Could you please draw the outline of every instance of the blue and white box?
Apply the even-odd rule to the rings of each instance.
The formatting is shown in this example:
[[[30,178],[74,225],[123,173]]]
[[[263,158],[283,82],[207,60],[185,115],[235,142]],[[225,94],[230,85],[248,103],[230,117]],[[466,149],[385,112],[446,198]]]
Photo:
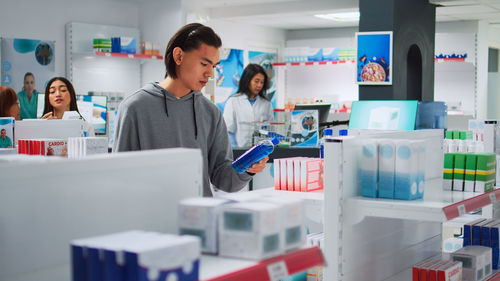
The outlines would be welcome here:
[[[123,232],[75,240],[71,241],[72,279],[74,281],[101,281],[106,274],[104,256],[104,248],[109,247],[116,247],[121,248],[122,244],[121,243],[122,240],[135,240],[145,233],[141,231],[128,231]]]
[[[377,186],[378,178],[378,148],[376,140],[367,140],[362,144],[361,155],[361,163],[362,163],[360,172],[361,174],[361,195],[365,197],[378,197],[378,190]]]
[[[177,236],[164,234],[159,237],[130,246],[125,249],[125,262],[126,266],[125,273],[125,281],[148,281],[152,280],[159,281],[176,280],[191,281],[195,281],[199,280],[200,247],[200,238],[188,235],[182,236]]]
[[[417,184],[418,176],[418,142],[407,140],[399,140],[396,145],[396,157],[395,180],[395,198],[397,199],[412,200],[418,198],[417,189],[418,191],[418,182]]]
[[[229,200],[218,198],[198,197],[200,198],[191,198],[182,200],[179,204],[178,209],[179,220],[178,221],[180,235],[194,235],[200,237],[201,241],[201,250],[205,253],[218,254],[218,218],[222,206],[230,202]]]
[[[395,186],[395,162],[396,146],[394,141],[389,139],[385,139],[383,140],[379,140],[378,145],[379,154],[378,179],[378,196],[382,198],[394,198]]]
[[[424,194],[425,185],[425,181],[426,159],[426,142],[424,141],[419,141],[417,142],[418,150],[418,160],[417,181],[417,198],[423,198]]]
[[[132,37],[122,37],[124,36],[120,37],[120,51],[123,53],[135,54],[136,52],[137,46],[137,42],[136,38]]]
[[[274,204],[263,202],[249,202],[251,201],[224,205],[222,209],[219,227],[220,256],[257,260],[269,258],[283,253],[282,242],[282,218],[280,214],[280,207]]]

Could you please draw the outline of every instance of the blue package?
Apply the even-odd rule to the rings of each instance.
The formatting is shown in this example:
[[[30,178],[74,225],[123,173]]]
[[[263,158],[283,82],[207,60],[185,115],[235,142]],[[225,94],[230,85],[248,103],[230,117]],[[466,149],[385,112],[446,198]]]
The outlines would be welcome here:
[[[120,37],[120,44],[121,52],[123,53],[136,54],[137,42],[136,38],[132,37]]]
[[[361,159],[362,164],[360,174],[361,172],[361,195],[365,197],[378,197],[378,190],[377,186],[378,178],[378,147],[374,139],[371,143],[366,143],[362,146]]]
[[[418,190],[417,178],[418,162],[418,142],[406,140],[399,140],[396,145],[396,155],[395,178],[395,188],[394,197],[395,199],[412,200],[418,198],[417,190]]]
[[[387,198],[394,199],[395,183],[395,145],[393,141],[388,139],[379,141],[379,154],[378,181],[379,197],[383,198]]]

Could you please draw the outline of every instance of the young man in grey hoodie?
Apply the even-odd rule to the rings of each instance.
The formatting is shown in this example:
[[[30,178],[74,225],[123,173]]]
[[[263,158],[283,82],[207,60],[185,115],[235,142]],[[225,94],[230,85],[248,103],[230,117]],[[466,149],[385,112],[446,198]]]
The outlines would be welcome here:
[[[236,173],[231,164],[233,160],[232,152],[223,116],[220,110],[203,96],[200,91],[206,84],[208,80],[213,74],[213,69],[219,62],[219,50],[221,43],[219,36],[210,28],[201,24],[193,23],[182,27],[169,41],[165,55],[166,77],[163,81],[148,84],[131,95],[127,96],[119,107],[113,152],[181,147],[196,148],[201,149],[203,161],[203,196],[212,196],[210,181],[216,188],[229,192],[237,191],[244,187],[251,179],[253,174],[260,172],[264,169],[267,158],[252,166],[246,173],[240,174]]]

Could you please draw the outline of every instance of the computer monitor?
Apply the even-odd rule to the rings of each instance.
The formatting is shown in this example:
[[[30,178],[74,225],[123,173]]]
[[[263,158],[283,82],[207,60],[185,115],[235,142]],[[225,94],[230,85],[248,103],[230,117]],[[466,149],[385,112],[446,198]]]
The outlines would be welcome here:
[[[295,105],[294,110],[318,110],[318,115],[319,121],[318,119],[319,124],[327,122],[331,104],[299,104]]]
[[[99,96],[77,95],[77,103],[80,114],[84,117],[86,121],[90,122],[93,126],[96,135],[105,135],[107,126],[107,96]],[[38,94],[37,114],[37,118],[39,118],[43,115],[45,94]]]
[[[410,131],[415,129],[415,124],[417,111],[418,101],[414,100],[407,101],[385,100],[379,101],[353,101],[349,122],[349,129],[366,129],[389,130],[403,130]]]

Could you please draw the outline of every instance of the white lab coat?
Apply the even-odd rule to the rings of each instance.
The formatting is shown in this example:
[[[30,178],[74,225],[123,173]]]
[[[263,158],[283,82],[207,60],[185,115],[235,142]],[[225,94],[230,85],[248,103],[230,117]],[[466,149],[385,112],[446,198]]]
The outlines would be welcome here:
[[[228,132],[235,134],[235,136],[237,147],[250,147],[252,143],[253,127],[251,126],[242,124],[242,122],[263,121],[272,121],[273,117],[273,109],[270,101],[258,96],[253,106],[251,104],[246,94],[236,94],[228,99],[224,109],[224,118],[227,126]]]

